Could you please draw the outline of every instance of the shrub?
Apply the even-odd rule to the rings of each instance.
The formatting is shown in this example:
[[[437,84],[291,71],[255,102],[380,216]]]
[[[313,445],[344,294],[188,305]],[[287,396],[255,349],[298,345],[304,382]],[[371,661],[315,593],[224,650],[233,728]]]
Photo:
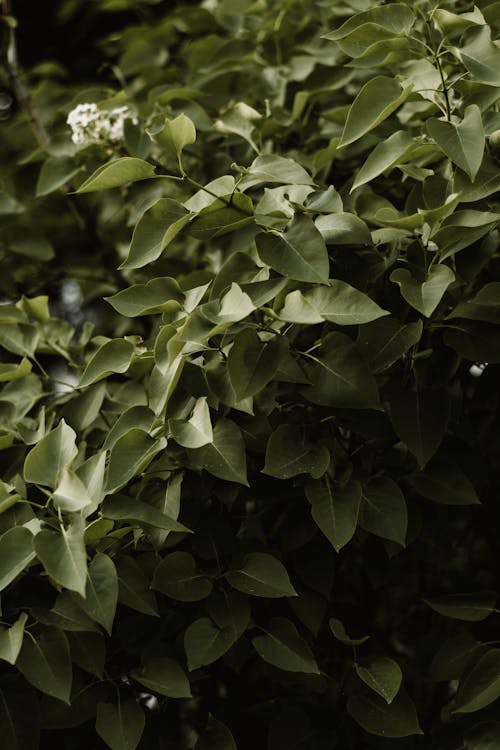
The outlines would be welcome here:
[[[70,85],[62,64],[45,62],[30,70],[28,98],[20,96],[21,76],[10,54],[6,81],[22,108],[3,124],[7,170],[0,209],[7,218],[0,235],[4,267],[0,313],[0,573],[2,616],[0,635],[0,727],[8,750],[43,747],[194,748],[198,750],[408,748],[485,750],[499,744],[500,651],[496,639],[500,321],[498,234],[500,57],[498,3],[449,3],[437,9],[422,1],[371,6],[366,0],[261,2],[139,3],[102,1],[91,4],[62,2],[58,17],[63,30],[83,16],[95,33],[106,13],[140,8],[140,21],[128,21],[102,41],[100,56],[115,77]],[[16,32],[4,0],[5,50],[12,52]],[[33,152],[29,123],[40,142]]]

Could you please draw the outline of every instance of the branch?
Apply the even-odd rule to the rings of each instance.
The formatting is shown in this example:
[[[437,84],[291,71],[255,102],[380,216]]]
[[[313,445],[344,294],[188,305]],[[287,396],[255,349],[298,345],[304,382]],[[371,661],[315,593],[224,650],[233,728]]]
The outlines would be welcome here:
[[[2,49],[2,55],[10,86],[20,109],[24,112],[34,135],[39,145],[43,147],[48,143],[49,139],[47,132],[33,105],[32,100],[23,80],[18,58],[16,34],[13,22],[11,0],[2,0],[2,20],[4,24],[4,29]]]

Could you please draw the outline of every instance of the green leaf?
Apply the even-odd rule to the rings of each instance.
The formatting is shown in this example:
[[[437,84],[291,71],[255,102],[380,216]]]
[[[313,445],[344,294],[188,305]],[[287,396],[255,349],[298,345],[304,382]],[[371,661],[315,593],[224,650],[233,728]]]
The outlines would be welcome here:
[[[184,634],[184,646],[190,671],[206,666],[216,661],[227,652],[235,642],[235,633],[233,629],[226,627],[221,629],[215,625],[210,618],[205,617],[196,620],[189,625]]]
[[[466,107],[463,118],[458,124],[434,118],[427,119],[426,126],[429,134],[450,160],[468,174],[473,183],[482,163],[485,145],[485,140],[481,112],[477,105],[473,104]]]
[[[161,129],[154,131],[147,131],[152,140],[168,152],[174,154],[178,161],[180,172],[184,174],[181,158],[182,152],[185,146],[195,143],[196,139],[196,129],[191,119],[183,113],[172,119],[165,118],[165,122]]]
[[[477,28],[472,28],[467,34],[465,43],[455,50],[464,65],[474,78],[478,81],[493,86],[500,86],[500,50],[496,44],[491,41],[491,30],[488,25],[482,25]]]
[[[33,688],[23,680],[4,682],[0,690],[0,731],[4,747],[10,750],[39,750],[40,744],[40,729],[39,706],[37,694]],[[30,720],[26,721],[28,715]]]
[[[266,445],[265,464],[261,472],[280,479],[287,479],[302,473],[307,473],[316,478],[324,474],[330,461],[330,454],[326,446],[311,442],[306,438],[303,428],[298,425],[290,424],[280,424],[270,437]]]
[[[168,423],[170,432],[173,438],[178,444],[188,448],[195,449],[213,442],[213,433],[209,409],[206,396],[198,398],[188,420],[171,419]]]
[[[25,357],[18,363],[0,363],[0,383],[16,380],[23,378],[31,372],[32,368],[31,362]]]
[[[207,597],[212,592],[212,583],[204,574],[197,572],[195,559],[189,552],[177,551],[168,554],[161,560],[154,573],[151,587],[162,592],[173,599],[186,602],[198,601]]]
[[[366,636],[359,638],[354,639],[349,636],[346,631],[345,627],[341,621],[335,618],[331,618],[329,621],[329,625],[332,632],[335,638],[345,645],[351,646],[355,646],[360,645],[364,643],[369,640],[370,636]]]
[[[246,555],[240,568],[227,572],[224,577],[232,587],[244,593],[259,597],[274,598],[298,596],[291,583],[286,570],[282,563],[270,554],[258,552],[254,552]]]
[[[486,590],[482,591],[463,594],[454,594],[445,596],[429,598],[424,600],[427,605],[440,614],[444,616],[469,622],[477,622],[486,619],[495,609],[497,595],[495,591]]]
[[[150,178],[155,176],[155,170],[153,166],[147,162],[137,158],[125,156],[111,161],[101,166],[86,180],[82,183],[76,191],[76,193],[85,193],[113,188],[123,186],[130,183]]]
[[[168,531],[185,532],[190,532],[190,530],[182,524],[170,517],[154,506],[127,496],[118,494],[105,499],[101,509],[102,516],[114,520],[122,520],[133,521],[150,526]]]
[[[239,230],[253,222],[253,204],[250,198],[241,192],[237,191],[231,194],[222,197],[214,201],[208,206],[202,209],[192,221],[189,227],[189,234],[198,239],[212,239]]]
[[[344,487],[334,487],[326,476],[324,480],[307,482],[305,489],[307,498],[311,505],[312,516],[317,525],[338,553],[351,539],[356,530],[361,499],[361,485],[356,481],[351,481]]]
[[[351,717],[364,729],[369,733],[389,738],[400,738],[423,733],[419,725],[414,704],[404,691],[400,690],[397,696],[390,705],[377,695],[370,693],[366,695],[356,695],[349,698],[347,704],[347,710]]]
[[[112,339],[103,344],[90,359],[83,373],[79,383],[79,387],[85,387],[102,379],[114,373],[123,373],[127,371],[131,363],[135,347],[131,342],[124,339]]]
[[[396,34],[403,32],[409,32],[415,19],[414,13],[407,5],[395,3],[388,6],[377,6],[352,15],[338,28],[322,36],[322,38],[335,41],[345,38],[355,30],[366,24],[375,24],[380,27],[391,31]]]
[[[69,632],[67,635],[70,647],[72,662],[76,664],[82,669],[101,680],[103,677],[106,655],[106,644],[102,633],[86,632]]]
[[[327,334],[324,338],[318,355],[308,355],[305,367],[306,374],[309,378],[311,385],[304,388],[304,394],[308,400],[315,404],[345,408],[365,408],[376,407],[379,402],[378,390],[376,383],[360,353],[351,339],[342,333],[334,332]]]
[[[354,214],[345,212],[339,213],[320,215],[314,222],[316,227],[320,232],[325,242],[331,245],[372,245],[372,240],[370,232],[365,222],[359,217]]]
[[[106,492],[113,492],[122,487],[132,478],[141,474],[151,461],[154,456],[165,448],[167,443],[165,438],[155,439],[142,429],[131,429],[119,438],[111,448],[106,487]]]
[[[430,666],[429,673],[429,679],[434,682],[454,680],[459,680],[467,664],[480,647],[477,641],[468,631],[465,631],[445,641],[434,657]]]
[[[401,293],[405,300],[414,308],[427,317],[430,317],[441,300],[447,288],[455,279],[455,274],[447,265],[435,265],[430,268],[425,281],[421,282],[415,280],[408,269],[398,269],[392,272],[390,280],[396,283],[400,286]]]
[[[63,631],[55,628],[40,628],[35,635],[31,633],[25,636],[21,650],[16,663],[17,667],[28,681],[37,689],[62,701],[69,705],[72,680],[72,669],[68,641]]]
[[[453,349],[464,358],[477,363],[489,362],[491,364],[500,362],[500,343],[498,335],[498,326],[491,324],[466,321],[450,325],[445,329],[443,339],[445,344]]]
[[[27,455],[24,465],[24,478],[26,482],[43,485],[55,489],[59,484],[65,469],[71,464],[77,454],[77,449],[75,444],[76,432],[62,419],[57,427],[42,438]]]
[[[481,320],[497,324],[500,323],[500,282],[491,282],[484,285],[472,299],[459,303],[447,317],[452,319],[457,317],[474,320]]]
[[[357,174],[351,189],[351,193],[360,186],[369,182],[405,159],[405,156],[414,144],[414,142],[410,135],[405,131],[397,131],[386,139],[382,141],[373,149]]]
[[[461,211],[456,211],[444,220],[438,230],[431,235],[431,239],[438,247],[441,261],[470,246],[499,224],[500,214],[486,211],[479,211],[468,209]]]
[[[71,157],[59,157],[51,156],[42,165],[38,178],[36,186],[36,193],[37,197],[45,196],[69,183],[76,174],[80,171],[79,167],[75,166],[75,160]]]
[[[302,166],[292,159],[277,155],[271,154],[256,157],[250,167],[246,169],[241,169],[244,175],[239,182],[239,189],[244,190],[262,183],[277,183],[289,185],[313,185],[314,183],[311,177]]]
[[[10,627],[0,627],[0,658],[13,665],[15,664],[22,646],[24,633],[24,627],[28,618],[27,613],[21,613],[15,623]]]
[[[354,142],[373,129],[393,113],[409,96],[413,87],[412,84],[404,89],[396,79],[383,76],[376,76],[368,81],[360,90],[349,110],[339,145],[344,146]]]
[[[139,744],[145,725],[145,718],[143,709],[134,699],[116,704],[106,703],[97,703],[96,732],[111,750],[135,750]]]
[[[128,255],[125,261],[120,265],[120,269],[133,269],[140,268],[158,259],[163,252],[194,216],[181,203],[170,198],[160,198],[153,206],[146,210],[134,229]],[[129,290],[125,290],[107,301],[118,300],[118,295],[122,295],[119,301],[123,301],[123,295]]]
[[[255,330],[249,328],[243,330],[235,336],[232,348],[229,353],[227,365],[229,377],[237,399],[241,400],[253,396],[262,391],[267,384],[272,380],[279,366],[281,360],[287,352],[286,342],[282,336],[277,335],[267,342],[262,342]]]
[[[7,587],[31,562],[36,556],[33,547],[33,540],[34,538],[30,530],[21,526],[14,526],[3,533],[0,537],[0,591]]]
[[[181,309],[184,296],[176,280],[169,277],[157,277],[144,284],[138,284],[127,288],[110,297],[104,298],[121,314],[128,317],[133,317],[165,312],[175,312]]]
[[[278,314],[281,320],[297,323],[315,324],[326,321],[341,325],[353,325],[364,324],[390,314],[382,309],[366,295],[345,282],[331,279],[328,286],[317,286],[305,292],[297,290],[288,294],[285,299],[285,304]]]
[[[470,713],[480,710],[500,697],[500,648],[489,650],[478,658],[476,662],[461,681],[459,687],[455,702],[454,713]]]
[[[375,535],[398,543],[405,547],[408,519],[407,506],[403,495],[397,484],[391,479],[387,477],[373,477],[363,488],[363,500],[360,511],[359,524],[363,529]]]
[[[355,663],[356,672],[362,681],[385,700],[387,704],[391,704],[398,693],[401,686],[402,678],[402,673],[400,667],[393,659],[386,657],[377,657],[365,662],[359,663]]]
[[[500,722],[486,721],[474,726],[471,730],[467,731],[464,740],[464,750],[496,750],[500,742]]]
[[[92,499],[87,490],[84,484],[77,474],[64,466],[60,475],[58,484],[52,497],[55,506],[62,511],[67,512],[77,512],[87,507],[92,503]]]
[[[187,698],[191,697],[189,681],[184,672],[177,662],[170,658],[154,656],[146,660],[142,667],[132,673],[135,680],[139,682],[147,688],[157,693],[173,698]]]
[[[257,235],[256,240],[257,249],[262,260],[272,268],[285,277],[300,281],[316,283],[328,283],[329,263],[326,247],[321,234],[310,218],[304,215],[299,215],[293,220],[285,232],[279,233],[272,231]]]
[[[218,478],[248,486],[246,471],[246,457],[244,441],[239,427],[232,421],[228,419],[219,419],[213,430],[213,442],[193,451],[196,462],[199,466]]]
[[[372,373],[378,373],[384,371],[401,358],[413,346],[420,340],[423,329],[423,324],[421,320],[414,323],[403,324],[391,317],[386,317],[364,325],[360,328],[357,341],[358,347],[369,361]]]
[[[39,332],[31,325],[21,323],[5,322],[0,325],[0,346],[17,355],[24,357],[33,357],[40,337]]]
[[[213,124],[216,131],[227,134],[233,133],[245,139],[258,154],[259,150],[252,138],[252,133],[255,128],[254,121],[261,119],[262,115],[244,102],[236,102]]]
[[[126,606],[149,616],[159,616],[155,595],[150,588],[150,580],[143,570],[133,558],[128,556],[121,556],[116,562],[119,583],[118,600]]]
[[[101,624],[110,636],[114,620],[118,596],[118,580],[117,573],[114,563],[108,555],[98,552],[89,565],[84,597],[79,597],[77,601],[79,605],[90,618]]]
[[[280,617],[272,618],[270,629],[263,635],[252,638],[252,644],[257,652],[265,661],[282,670],[310,674],[321,674],[308,643],[299,635],[295,626],[290,620]]]
[[[210,715],[207,725],[198,738],[193,750],[237,750],[237,746],[229,729],[221,722],[215,719]]]
[[[250,622],[251,606],[248,597],[241,594],[237,591],[227,591],[214,591],[206,603],[208,613],[217,626],[222,630],[228,628],[233,631],[235,640],[243,635]]]
[[[425,471],[411,476],[409,482],[419,494],[428,499],[444,505],[475,505],[480,504],[476,491],[468,478],[456,463],[448,459],[436,458],[426,467]]]
[[[57,583],[66,588],[79,593],[84,597],[87,577],[87,564],[84,537],[85,525],[81,517],[75,516],[67,529],[61,526],[59,532],[50,531],[44,529],[37,534],[34,540],[34,549],[49,576]]]
[[[416,458],[420,467],[423,468],[439,447],[446,431],[449,418],[449,403],[447,395],[440,389],[414,390],[406,388],[393,386],[389,399],[390,403],[390,415],[395,430],[398,436]]]

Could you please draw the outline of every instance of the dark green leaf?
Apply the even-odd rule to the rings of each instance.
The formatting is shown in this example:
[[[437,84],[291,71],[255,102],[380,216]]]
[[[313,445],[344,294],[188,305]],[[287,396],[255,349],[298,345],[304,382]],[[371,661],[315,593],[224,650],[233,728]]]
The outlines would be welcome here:
[[[197,572],[195,558],[188,552],[177,551],[169,554],[160,562],[155,571],[151,587],[174,599],[187,602],[200,600],[206,598],[212,590],[212,583],[206,576]]]
[[[25,636],[21,650],[16,663],[17,667],[30,683],[39,690],[69,704],[72,680],[72,669],[68,642],[64,633],[60,630],[53,628],[43,628],[38,631],[36,635],[32,634]]]
[[[325,335],[319,355],[309,355],[305,369],[307,375],[312,385],[304,389],[304,394],[309,401],[316,404],[346,408],[365,408],[376,407],[379,402],[378,392],[376,383],[360,353],[350,338],[343,334],[335,332]],[[313,364],[308,361],[312,360]]]
[[[455,702],[454,713],[470,713],[480,710],[500,697],[500,648],[489,650],[478,658],[476,662],[461,681]]]
[[[335,487],[326,476],[323,480],[309,482],[305,488],[307,497],[311,505],[311,511],[313,519],[337,552],[350,541],[354,534],[357,526],[361,497],[361,485],[355,481],[351,481],[344,487]]]
[[[497,595],[495,591],[479,591],[465,594],[454,594],[446,596],[429,598],[425,599],[426,604],[443,616],[471,622],[481,621],[487,618],[495,609]]]
[[[162,695],[174,698],[190,698],[191,694],[189,682],[182,668],[172,658],[155,656],[148,659],[141,668],[133,672],[134,679],[147,688]]]
[[[256,240],[257,249],[262,260],[283,276],[300,281],[316,283],[328,283],[329,265],[327,250],[322,236],[309,217],[303,215],[295,218],[284,233],[280,233],[272,231],[257,235]]]
[[[363,682],[385,700],[387,704],[391,704],[396,696],[401,686],[402,674],[400,667],[393,659],[386,657],[378,657],[370,660],[355,663],[356,673]]]
[[[304,431],[300,426],[291,424],[281,424],[271,435],[267,443],[263,473],[281,479],[286,479],[302,473],[307,473],[316,478],[323,475],[328,467],[330,456],[328,449],[323,445],[311,442],[306,438]]]
[[[286,570],[282,563],[270,554],[257,552],[247,554],[240,568],[232,570],[225,574],[225,578],[231,586],[244,593],[259,597],[276,598],[294,596],[298,595],[291,583]]]
[[[135,750],[139,743],[145,726],[145,718],[143,708],[134,700],[115,703],[98,703],[97,708],[96,732],[111,750]]]
[[[229,650],[235,641],[235,633],[233,629],[226,627],[222,629],[218,627],[208,618],[204,617],[196,620],[189,625],[184,634],[184,646],[187,658],[189,671],[191,671],[210,664],[217,660]]]
[[[363,499],[359,519],[359,524],[362,528],[371,533],[405,546],[408,518],[406,503],[403,495],[397,484],[391,479],[387,477],[373,477],[363,488]]]
[[[423,733],[419,725],[414,704],[404,691],[401,691],[389,706],[381,697],[372,693],[365,695],[358,695],[348,698],[347,709],[352,718],[364,729],[369,733],[389,738],[400,738]]]
[[[210,716],[209,717],[208,724],[199,737],[194,747],[194,750],[238,750],[233,737],[226,725]]]
[[[264,660],[274,666],[286,671],[313,674],[321,674],[309,645],[299,634],[295,626],[290,620],[280,617],[276,617],[272,620],[270,628],[265,635],[254,637],[251,642],[255,649]]]

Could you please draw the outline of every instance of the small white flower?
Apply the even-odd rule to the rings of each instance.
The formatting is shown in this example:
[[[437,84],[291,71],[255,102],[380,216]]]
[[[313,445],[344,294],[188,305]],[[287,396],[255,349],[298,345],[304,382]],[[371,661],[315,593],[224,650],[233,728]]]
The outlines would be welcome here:
[[[132,111],[126,106],[117,107],[109,109],[101,109],[94,103],[83,103],[78,105],[68,114],[67,123],[71,128],[73,142],[78,145],[103,144],[117,143],[124,139],[124,124],[127,119],[131,119],[135,125],[139,122]]]

